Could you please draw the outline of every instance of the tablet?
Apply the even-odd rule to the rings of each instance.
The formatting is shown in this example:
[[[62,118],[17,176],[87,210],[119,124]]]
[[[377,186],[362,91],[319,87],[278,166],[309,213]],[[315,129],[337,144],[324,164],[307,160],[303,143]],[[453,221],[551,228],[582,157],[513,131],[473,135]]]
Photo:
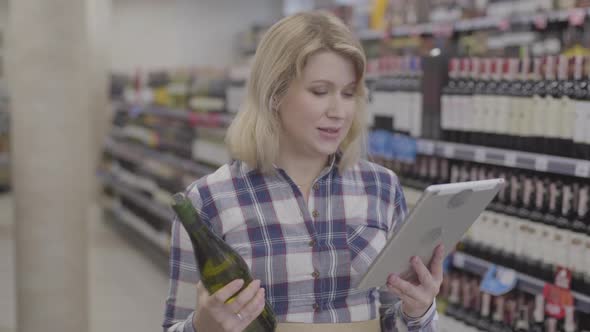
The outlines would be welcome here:
[[[445,247],[445,256],[452,252],[459,241],[504,185],[504,179],[493,179],[488,180],[436,185],[430,186],[426,189],[400,229],[389,239],[383,249],[356,286],[357,289],[365,289],[384,286],[390,273],[396,273],[405,280],[416,280],[417,278],[409,262],[411,257],[419,256],[427,266],[437,245],[443,243]]]

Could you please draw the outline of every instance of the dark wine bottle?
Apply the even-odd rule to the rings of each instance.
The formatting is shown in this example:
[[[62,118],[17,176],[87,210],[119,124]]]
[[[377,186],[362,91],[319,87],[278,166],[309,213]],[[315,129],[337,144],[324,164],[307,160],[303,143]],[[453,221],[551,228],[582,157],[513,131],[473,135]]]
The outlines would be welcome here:
[[[574,143],[574,158],[585,158],[586,142],[586,115],[590,108],[590,104],[588,86],[588,80],[584,76],[584,70],[585,62],[587,59],[581,56],[575,56],[574,75],[574,82],[575,116],[574,133],[573,137]]]
[[[235,279],[240,279],[244,280],[244,285],[240,291],[247,287],[253,280],[248,266],[242,257],[217,235],[211,231],[207,225],[200,219],[197,212],[188,198],[182,193],[178,193],[173,196],[173,202],[172,207],[190,237],[193,246],[195,257],[201,276],[201,281],[209,293],[213,294]],[[246,331],[250,332],[267,331],[275,331],[276,327],[276,319],[273,310],[267,301],[263,312],[247,327]],[[238,295],[235,295],[227,301],[231,301]]]
[[[535,301],[533,315],[533,321],[529,331],[534,332],[544,332],[545,328],[544,324],[545,316],[545,303],[544,299],[543,294],[537,294],[535,297]]]

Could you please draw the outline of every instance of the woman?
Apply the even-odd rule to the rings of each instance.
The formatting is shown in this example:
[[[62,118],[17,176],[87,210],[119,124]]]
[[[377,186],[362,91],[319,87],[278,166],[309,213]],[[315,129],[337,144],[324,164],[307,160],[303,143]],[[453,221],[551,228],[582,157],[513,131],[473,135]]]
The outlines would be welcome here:
[[[258,48],[248,83],[245,107],[238,115],[228,131],[227,144],[234,161],[221,167],[214,173],[198,180],[187,189],[187,194],[205,222],[246,259],[255,280],[232,303],[224,302],[242,287],[242,281],[235,280],[214,294],[208,294],[200,284],[188,236],[177,220],[172,226],[171,275],[164,327],[166,331],[242,331],[263,309],[265,296],[273,307],[279,323],[278,331],[402,331],[434,331],[435,301],[442,279],[442,248],[438,248],[428,269],[419,258],[412,262],[420,281],[414,285],[392,274],[387,281],[388,289],[361,291],[352,288],[385,244],[387,238],[399,228],[406,214],[406,205],[398,179],[390,170],[360,159],[366,126],[364,73],[366,60],[361,46],[344,24],[329,14],[315,12],[298,14],[285,18],[270,28]]]

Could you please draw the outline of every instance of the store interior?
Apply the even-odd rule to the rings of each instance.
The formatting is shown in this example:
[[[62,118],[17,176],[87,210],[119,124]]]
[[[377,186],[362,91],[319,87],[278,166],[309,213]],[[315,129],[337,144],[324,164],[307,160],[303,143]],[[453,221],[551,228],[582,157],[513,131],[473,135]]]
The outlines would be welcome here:
[[[241,108],[251,64],[259,41],[271,24],[295,12],[324,9],[340,17],[360,40],[367,55],[368,129],[367,159],[393,170],[400,178],[409,207],[415,205],[426,186],[503,177],[507,183],[445,261],[445,278],[437,300],[439,331],[590,331],[590,0],[174,0],[63,0],[55,5],[32,0],[0,0],[0,332],[52,330],[67,331],[161,331],[168,283],[172,195],[231,160],[224,143],[227,128]]]

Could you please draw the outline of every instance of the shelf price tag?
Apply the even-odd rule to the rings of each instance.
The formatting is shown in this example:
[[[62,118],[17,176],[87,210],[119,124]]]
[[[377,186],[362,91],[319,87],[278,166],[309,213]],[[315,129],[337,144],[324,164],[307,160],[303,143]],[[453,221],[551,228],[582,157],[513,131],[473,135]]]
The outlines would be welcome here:
[[[548,18],[544,15],[536,15],[533,20],[535,28],[541,30],[546,28],[548,23],[547,22]]]
[[[583,24],[585,19],[586,13],[584,9],[578,8],[579,9],[574,9],[569,12],[568,15],[568,20],[570,25],[573,26],[579,26]]]
[[[501,31],[506,31],[510,29],[510,21],[507,19],[501,19],[497,24],[498,29]]]
[[[590,164],[587,162],[579,162],[576,164],[575,171],[575,176],[578,177],[590,177]]]
[[[505,165],[509,167],[515,167],[516,165],[516,153],[512,152],[505,154]]]
[[[482,148],[478,148],[475,150],[474,159],[477,163],[478,162],[482,163],[485,162],[486,156],[485,150]]]
[[[535,160],[535,168],[537,171],[546,172],[548,168],[548,162],[549,162],[548,158],[544,157],[537,157]]]
[[[445,145],[443,149],[443,156],[447,158],[452,158],[454,155],[454,147],[451,145]]]
[[[458,268],[462,270],[465,266],[465,256],[462,254],[458,252],[453,255],[453,265]]]
[[[434,155],[435,147],[435,146],[434,142],[430,141],[419,141],[418,144],[418,148],[420,153],[427,155]]]

